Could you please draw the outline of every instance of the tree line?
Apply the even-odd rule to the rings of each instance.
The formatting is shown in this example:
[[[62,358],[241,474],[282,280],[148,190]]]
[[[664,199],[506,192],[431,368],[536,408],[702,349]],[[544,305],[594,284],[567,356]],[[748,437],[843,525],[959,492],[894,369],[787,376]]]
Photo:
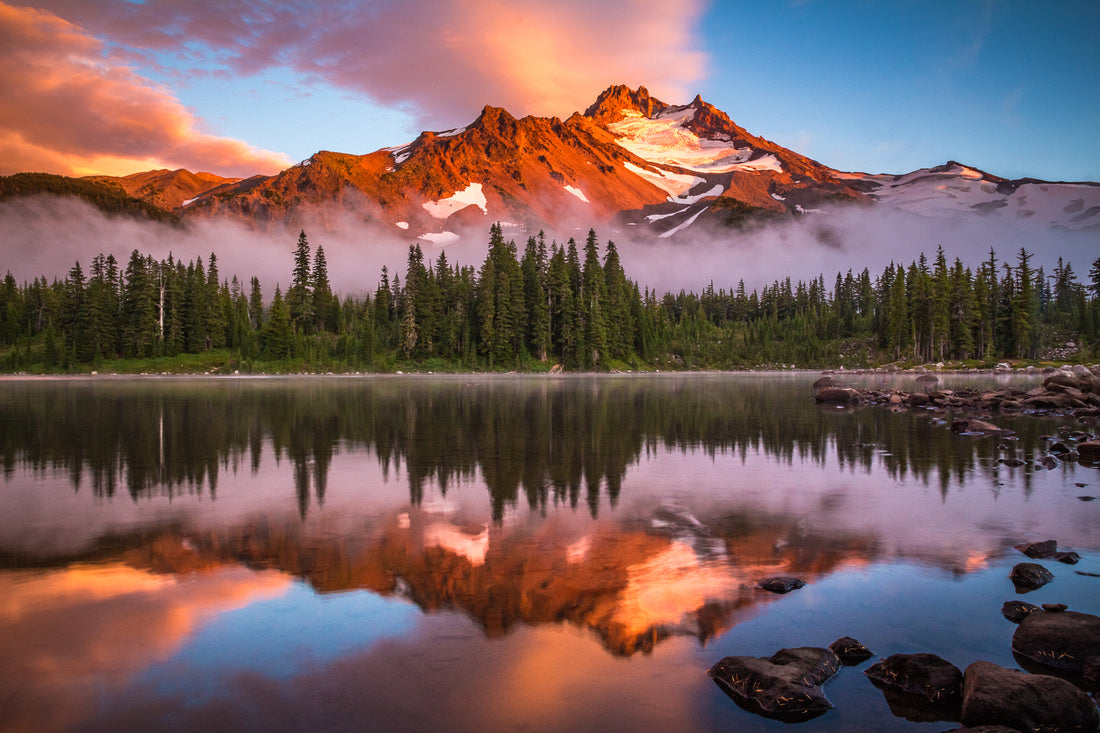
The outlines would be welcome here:
[[[227,352],[226,367],[391,371],[404,363],[442,369],[538,369],[556,363],[569,370],[604,370],[624,368],[730,368],[794,364],[807,367],[903,362],[1035,359],[1071,341],[1079,358],[1095,357],[1100,334],[1100,258],[1091,264],[1088,286],[1079,282],[1071,264],[1060,259],[1052,274],[1032,266],[1033,254],[1021,248],[1012,263],[1000,260],[994,250],[973,269],[956,258],[951,264],[940,247],[931,262],[923,253],[908,265],[891,263],[880,273],[838,273],[830,290],[822,274],[806,283],[785,278],[749,293],[742,280],[733,288],[660,294],[629,279],[613,241],[601,248],[594,229],[580,246],[572,239],[560,245],[541,234],[528,238],[522,254],[495,223],[490,229],[487,256],[479,269],[449,263],[445,251],[427,261],[419,244],[410,245],[403,277],[383,266],[374,294],[342,297],[332,291],[323,247],[312,248],[304,231],[294,247],[290,287],[265,295],[258,277],[222,279],[215,254],[186,263],[171,256],[159,261],[134,249],[125,267],[111,255],[96,255],[86,271],[78,260],[64,279],[39,277],[20,286],[9,271],[0,286],[0,368],[7,370],[78,371],[112,360]]]

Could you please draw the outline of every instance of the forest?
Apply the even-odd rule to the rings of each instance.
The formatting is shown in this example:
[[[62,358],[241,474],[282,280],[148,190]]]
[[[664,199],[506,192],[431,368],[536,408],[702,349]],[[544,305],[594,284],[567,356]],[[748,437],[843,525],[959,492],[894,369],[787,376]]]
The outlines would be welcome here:
[[[658,293],[629,279],[614,242],[601,246],[593,229],[584,242],[548,243],[542,233],[527,240],[522,252],[493,224],[484,261],[479,268],[449,263],[445,251],[427,262],[418,243],[409,246],[404,274],[383,268],[372,295],[353,297],[332,292],[323,246],[313,249],[304,230],[289,250],[290,287],[265,294],[258,277],[222,279],[215,254],[186,263],[171,256],[159,261],[134,249],[124,266],[111,255],[98,254],[86,268],[76,261],[64,279],[39,277],[19,285],[9,271],[0,285],[0,370],[7,372],[59,373],[96,371],[205,371],[254,373],[440,371],[721,369],[909,365],[943,362],[963,366],[990,365],[1003,360],[1096,361],[1100,356],[1100,257],[1092,263],[1084,285],[1069,262],[1058,261],[1051,274],[1033,266],[1034,254],[1023,249],[1003,261],[993,249],[982,263],[948,262],[943,251],[888,265],[881,273],[838,271],[830,289],[823,274],[807,282],[783,278],[748,293],[743,280],[716,290],[713,281],[698,292]]]

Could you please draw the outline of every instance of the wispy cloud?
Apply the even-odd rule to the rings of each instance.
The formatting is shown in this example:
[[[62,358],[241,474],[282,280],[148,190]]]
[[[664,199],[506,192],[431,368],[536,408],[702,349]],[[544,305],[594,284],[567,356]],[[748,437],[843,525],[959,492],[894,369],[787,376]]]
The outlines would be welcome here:
[[[610,83],[647,84],[653,93],[674,102],[692,93],[690,86],[704,75],[706,62],[694,30],[705,8],[702,0],[673,3],[662,0],[611,0],[599,3],[582,0],[455,0],[445,3],[428,0],[377,2],[273,2],[269,0],[198,0],[137,3],[114,0],[92,3],[75,0],[44,0],[47,6],[146,60],[158,57],[163,64],[201,74],[227,69],[241,75],[279,68],[291,70],[305,83],[322,82],[410,112],[423,127],[439,129],[470,120],[485,103],[506,107],[514,113],[564,116],[589,104]]]
[[[290,163],[284,155],[254,148],[245,142],[201,132],[201,122],[168,90],[112,59],[112,49],[81,27],[49,11],[0,4],[0,97],[6,101],[0,108],[0,173],[32,170],[74,174],[98,172],[119,174],[157,167],[184,167],[234,176],[275,171]]]

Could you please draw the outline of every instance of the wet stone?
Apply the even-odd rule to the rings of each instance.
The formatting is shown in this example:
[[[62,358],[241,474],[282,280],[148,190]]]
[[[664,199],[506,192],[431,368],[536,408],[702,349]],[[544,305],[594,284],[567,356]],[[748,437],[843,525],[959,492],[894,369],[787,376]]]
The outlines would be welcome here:
[[[738,656],[726,657],[709,669],[708,673],[723,690],[741,706],[764,717],[790,722],[798,722],[819,716],[832,707],[820,686],[837,673],[841,660],[829,649],[814,647],[780,649],[775,655],[765,658]]]
[[[1002,725],[1022,731],[1096,731],[1100,718],[1096,705],[1088,695],[1067,681],[1048,675],[1030,674],[984,661],[977,661],[967,667],[964,680],[960,720],[967,726]]]
[[[1018,592],[1027,592],[1042,587],[1054,579],[1054,575],[1049,570],[1042,566],[1034,563],[1019,563],[1012,570],[1009,576]]]
[[[853,638],[845,636],[833,642],[829,647],[830,650],[837,654],[842,664],[849,666],[857,665],[870,658],[873,654],[865,645]]]
[[[791,576],[775,576],[757,581],[757,586],[763,589],[774,593],[783,594],[799,589],[805,586],[805,581]]]
[[[1017,600],[1012,600],[1004,603],[1002,607],[1002,615],[1008,620],[1018,624],[1028,615],[1041,609],[1037,605]]]
[[[1018,550],[1028,557],[1034,559],[1044,558],[1050,556],[1057,551],[1057,544],[1056,540],[1051,539],[1044,541],[1025,543],[1014,545],[1014,549]]]

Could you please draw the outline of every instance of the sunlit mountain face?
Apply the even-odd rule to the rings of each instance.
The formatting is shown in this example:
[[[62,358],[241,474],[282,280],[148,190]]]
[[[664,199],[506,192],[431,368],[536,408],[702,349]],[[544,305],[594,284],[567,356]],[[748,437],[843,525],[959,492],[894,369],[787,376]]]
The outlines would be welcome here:
[[[921,217],[950,220],[984,218],[1012,225],[1078,231],[1100,226],[1100,184],[1009,180],[957,163],[900,174],[841,172],[744,130],[722,112],[698,97],[685,105],[672,105],[652,97],[644,87],[612,86],[584,112],[566,118],[514,117],[505,109],[488,106],[466,126],[438,132],[426,131],[410,141],[364,155],[322,151],[275,175],[233,179],[185,171],[152,171],[119,178],[96,177],[92,180],[120,187],[131,195],[189,219],[226,218],[256,223],[345,225],[350,221],[382,232],[446,245],[470,230],[481,232],[493,221],[521,231],[614,225],[638,236],[674,238],[699,229],[739,227],[754,221],[827,215],[832,210],[850,205],[897,210]]]

